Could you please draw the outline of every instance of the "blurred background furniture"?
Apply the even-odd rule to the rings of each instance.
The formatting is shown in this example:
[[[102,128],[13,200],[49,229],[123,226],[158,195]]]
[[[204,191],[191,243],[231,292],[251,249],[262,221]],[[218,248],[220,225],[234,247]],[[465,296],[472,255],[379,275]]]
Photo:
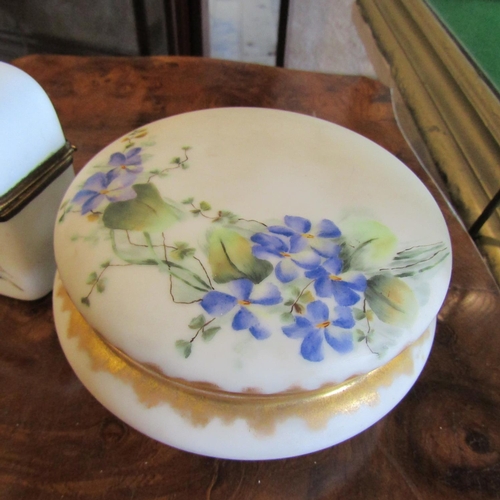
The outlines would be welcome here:
[[[62,0],[42,0],[35,2],[28,0],[4,0],[0,5],[0,60],[7,60],[34,53],[46,53],[84,55],[110,55],[125,56],[162,54],[185,55],[203,55],[202,33],[209,33],[202,26],[203,18],[202,9],[207,0],[102,0],[92,3],[92,7],[84,0],[74,0],[70,2]]]

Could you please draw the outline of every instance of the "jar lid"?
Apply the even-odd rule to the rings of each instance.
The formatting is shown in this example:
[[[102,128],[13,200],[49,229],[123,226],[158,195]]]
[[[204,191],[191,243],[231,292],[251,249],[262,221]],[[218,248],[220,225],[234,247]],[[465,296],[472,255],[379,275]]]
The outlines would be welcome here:
[[[55,233],[56,260],[63,285],[79,312],[105,342],[134,361],[169,378],[236,393],[276,394],[292,390],[310,391],[365,374],[389,362],[418,339],[435,318],[447,292],[451,271],[451,249],[446,223],[435,201],[420,180],[394,156],[360,135],[329,122],[290,112],[253,108],[224,108],[193,112],[166,118],[132,131],[97,154],[76,177],[62,203]]]

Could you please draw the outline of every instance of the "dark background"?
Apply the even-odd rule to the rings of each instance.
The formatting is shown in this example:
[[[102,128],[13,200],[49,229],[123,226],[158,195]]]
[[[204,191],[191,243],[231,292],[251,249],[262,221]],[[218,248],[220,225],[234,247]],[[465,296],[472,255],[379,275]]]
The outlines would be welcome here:
[[[90,2],[86,0],[0,0],[0,60],[7,61],[30,54],[119,55],[127,56],[165,54],[170,55],[202,55],[202,0],[97,0]]]

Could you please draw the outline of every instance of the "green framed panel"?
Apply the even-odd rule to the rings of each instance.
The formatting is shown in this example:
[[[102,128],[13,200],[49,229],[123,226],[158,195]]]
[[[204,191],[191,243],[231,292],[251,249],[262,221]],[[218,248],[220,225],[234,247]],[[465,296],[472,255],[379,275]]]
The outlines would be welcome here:
[[[464,50],[493,87],[500,93],[500,2],[492,0],[426,0],[443,24],[460,44]]]

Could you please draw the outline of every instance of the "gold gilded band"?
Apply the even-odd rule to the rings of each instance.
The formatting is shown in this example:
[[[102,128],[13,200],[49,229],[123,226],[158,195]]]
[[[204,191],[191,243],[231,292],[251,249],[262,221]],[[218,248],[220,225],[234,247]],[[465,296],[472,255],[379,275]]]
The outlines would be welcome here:
[[[205,426],[216,417],[228,424],[238,419],[245,419],[254,431],[263,434],[271,434],[278,423],[292,417],[302,418],[312,430],[324,427],[335,414],[356,412],[362,405],[375,406],[379,401],[378,389],[391,385],[400,375],[412,376],[414,372],[413,352],[416,346],[424,342],[430,336],[430,328],[411,346],[385,365],[366,374],[355,377],[341,384],[322,387],[311,391],[287,391],[275,394],[235,393],[227,392],[208,384],[191,382],[167,377],[151,367],[140,364],[111,345],[100,335],[94,331],[77,310],[68,295],[63,285],[59,282],[56,295],[62,300],[62,311],[69,313],[68,337],[77,339],[79,348],[90,356],[92,370],[108,372],[132,387],[141,403],[148,407],[166,403],[195,426]]]

